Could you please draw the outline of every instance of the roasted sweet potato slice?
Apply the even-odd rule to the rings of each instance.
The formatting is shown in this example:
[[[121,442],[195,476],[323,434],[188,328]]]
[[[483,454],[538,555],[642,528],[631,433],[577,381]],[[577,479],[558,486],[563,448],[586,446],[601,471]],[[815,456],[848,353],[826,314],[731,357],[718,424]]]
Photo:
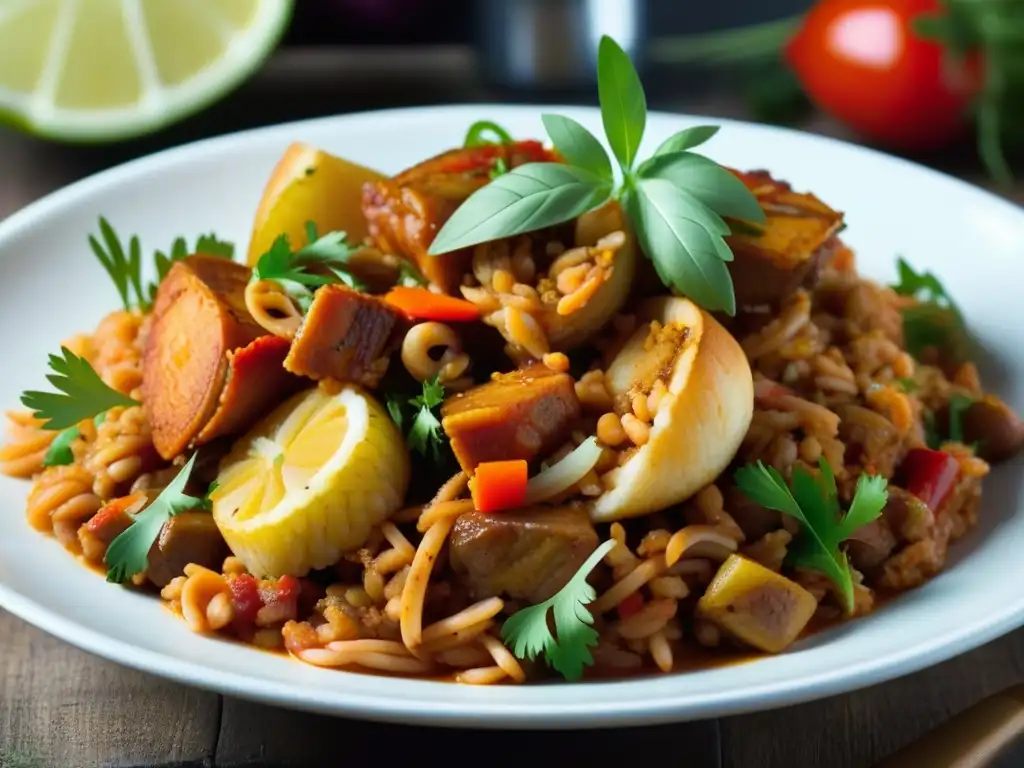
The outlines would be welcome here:
[[[274,336],[261,336],[245,347],[228,354],[229,360],[227,378],[215,412],[196,438],[195,444],[205,444],[219,437],[237,434],[245,430],[266,413],[303,386],[303,380],[285,370],[283,364],[291,346],[289,340]]]
[[[773,179],[765,170],[736,174],[755,195],[765,211],[767,220],[760,235],[753,232],[731,235],[727,241],[734,254],[734,261],[728,266],[734,282],[737,304],[740,308],[779,304],[800,287],[813,281],[822,260],[836,243],[834,236],[842,228],[843,214],[830,208],[813,195],[794,193],[789,184]]]
[[[531,460],[555,449],[567,438],[572,422],[580,415],[580,406],[571,377],[536,363],[510,373],[495,375],[491,381],[449,398],[442,407],[442,424],[457,459],[464,470],[471,473],[480,462],[513,459]]]
[[[154,321],[144,350],[143,398],[146,414],[152,428],[154,445],[163,458],[171,459],[190,445],[216,411],[225,384],[229,366],[228,353],[245,346],[266,332],[251,319],[245,307],[244,290],[251,273],[247,267],[229,260],[206,256],[190,256],[174,265],[159,287],[154,308]]]
[[[510,144],[454,149],[420,163],[389,179],[365,185],[362,205],[371,237],[381,251],[400,255],[413,261],[428,279],[449,293],[456,293],[463,276],[468,270],[471,251],[462,250],[438,256],[429,256],[427,251],[438,231],[463,201],[490,181],[490,172],[503,163],[509,169],[530,162],[552,161],[556,157],[536,141],[523,141]]]
[[[386,371],[390,354],[397,346],[406,321],[400,312],[376,297],[366,295],[342,285],[330,285],[319,288],[289,351],[283,367],[295,374],[317,380],[330,378],[339,381],[357,383],[370,388],[375,386]]]

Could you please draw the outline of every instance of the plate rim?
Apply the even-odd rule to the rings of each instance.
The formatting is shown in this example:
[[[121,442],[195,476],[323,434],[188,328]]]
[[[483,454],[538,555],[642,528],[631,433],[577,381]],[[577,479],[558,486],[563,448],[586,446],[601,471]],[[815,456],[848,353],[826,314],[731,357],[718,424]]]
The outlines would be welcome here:
[[[695,720],[767,710],[844,693],[914,673],[982,645],[1024,624],[1024,596],[980,621],[929,640],[853,666],[838,666],[833,670],[780,679],[735,691],[703,695],[699,704],[685,701],[685,687],[676,695],[663,696],[648,702],[616,702],[615,687],[642,685],[645,678],[582,683],[597,695],[576,702],[547,705],[535,701],[487,703],[486,689],[470,688],[457,704],[431,705],[431,686],[451,687],[452,683],[421,680],[406,680],[414,696],[393,699],[336,689],[306,692],[296,686],[249,674],[226,671],[137,646],[79,624],[0,581],[0,607],[62,641],[124,666],[202,689],[288,708],[377,721],[447,727],[551,730],[565,728],[623,727]],[[551,109],[595,115],[598,110],[591,106],[539,105],[504,105],[486,102],[381,109],[292,121],[228,133],[161,150],[98,172],[46,195],[0,221],[0,246],[57,211],[99,190],[117,187],[122,181],[160,171],[180,158],[198,159],[229,147],[236,153],[247,143],[265,142],[279,136],[287,142],[303,131],[321,129],[329,124],[372,119],[405,120],[444,116],[463,111],[535,114]],[[728,118],[659,111],[648,114],[688,125],[711,123],[785,135],[864,154],[954,183],[1021,217],[1021,207],[987,189],[913,161],[839,139],[790,128]]]

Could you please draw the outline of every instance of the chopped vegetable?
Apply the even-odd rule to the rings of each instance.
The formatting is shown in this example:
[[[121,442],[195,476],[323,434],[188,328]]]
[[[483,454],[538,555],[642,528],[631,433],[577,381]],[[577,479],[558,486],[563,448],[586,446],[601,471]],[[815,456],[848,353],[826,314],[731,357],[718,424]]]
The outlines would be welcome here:
[[[464,142],[464,147],[476,147],[494,144],[509,144],[515,141],[508,131],[494,121],[482,120],[472,124],[468,130]],[[488,135],[494,136],[494,141],[484,137]]]
[[[154,258],[158,279],[144,287],[142,280],[142,250],[139,238],[133,235],[126,246],[122,243],[114,229],[105,218],[100,217],[99,224],[101,241],[94,235],[89,236],[90,247],[113,281],[126,311],[136,307],[145,311],[151,307],[160,281],[165,277],[173,263],[195,253],[232,259],[234,252],[234,244],[220,240],[214,233],[198,236],[194,250],[189,250],[187,242],[182,236],[175,240],[168,254],[156,250]]]
[[[918,273],[900,256],[897,261],[898,282],[891,287],[898,294],[916,299],[920,303],[902,309],[904,345],[913,356],[919,357],[925,349],[934,348],[941,349],[955,361],[961,360],[966,356],[968,343],[966,328],[961,312],[937,277],[930,272]]]
[[[430,283],[423,274],[418,270],[414,264],[404,259],[400,259],[398,266],[398,279],[396,285],[404,287],[424,287]]]
[[[740,468],[735,475],[737,486],[748,498],[765,507],[789,515],[802,523],[802,530],[790,552],[788,560],[792,565],[820,572],[832,581],[847,612],[853,611],[853,582],[849,564],[840,544],[860,528],[875,520],[881,513],[888,497],[885,477],[864,474],[859,477],[854,496],[847,513],[841,514],[834,476],[827,460],[820,458],[818,478],[800,465],[794,466],[790,490],[779,471],[760,462]]]
[[[528,466],[525,460],[483,462],[477,466],[469,484],[475,509],[486,513],[522,507],[526,501],[527,491]]]
[[[912,494],[921,500],[934,512],[939,512],[955,488],[960,472],[960,465],[955,457],[945,452],[922,448],[909,450],[901,466],[901,471],[904,475],[904,486]]]
[[[150,550],[157,538],[163,525],[172,517],[187,510],[202,507],[204,501],[184,493],[196,459],[195,453],[178,473],[150,505],[135,517],[132,525],[111,542],[105,557],[108,566],[107,581],[123,583],[146,569]]]
[[[33,391],[24,392],[20,402],[33,411],[36,418],[44,420],[43,428],[51,430],[63,430],[74,426],[84,419],[93,418],[113,407],[140,405],[136,401],[114,390],[103,381],[87,360],[62,347],[63,356],[49,355],[49,366],[54,372],[46,377],[61,393]]]
[[[292,250],[287,235],[280,235],[267,252],[260,257],[252,273],[251,281],[269,280],[278,283],[303,312],[307,311],[312,301],[314,289],[324,285],[341,283],[357,290],[365,290],[365,286],[345,268],[356,248],[346,242],[346,232],[331,232],[319,237],[315,223],[307,222],[307,237],[309,244],[297,251]]]
[[[974,403],[976,399],[957,393],[953,393],[949,399],[949,413],[948,434],[950,442],[965,443],[963,420],[965,413]]]
[[[583,442],[564,458],[542,471],[528,481],[526,492],[526,502],[532,504],[547,500],[569,489],[585,477],[593,468],[601,457],[602,449],[598,446],[596,438],[592,436]]]
[[[76,425],[63,430],[54,438],[44,456],[43,463],[44,467],[67,465],[73,463],[74,459],[71,444],[81,436],[80,428]],[[94,423],[98,427],[103,421],[107,412],[102,412],[94,417]]]
[[[812,594],[795,582],[749,559],[733,554],[723,564],[699,601],[697,608],[700,615],[716,624],[745,643],[765,652],[778,654],[795,641],[817,609],[817,601]]]
[[[532,660],[543,653],[548,664],[563,675],[567,681],[579,680],[585,667],[594,663],[589,648],[597,644],[598,634],[592,627],[593,617],[586,607],[596,596],[595,590],[587,581],[588,576],[601,560],[617,543],[609,539],[596,549],[562,590],[546,601],[520,610],[504,622],[501,632],[504,641],[518,658]],[[555,634],[550,630],[548,614],[553,609]]]
[[[411,318],[417,320],[445,322],[471,322],[480,319],[480,309],[469,301],[455,297],[431,292],[425,288],[417,287],[397,286],[384,296],[384,300]]]
[[[640,242],[665,285],[693,299],[707,309],[736,313],[736,298],[727,264],[734,256],[723,238],[732,232],[722,217],[757,222],[765,221],[764,211],[744,184],[728,170],[690,150],[711,136],[711,129],[689,129],[663,143],[654,156],[637,167],[637,155],[646,123],[646,98],[636,70],[625,51],[607,35],[600,42],[598,54],[598,87],[605,134],[622,171],[624,179],[617,189],[609,158],[599,141],[583,125],[563,116],[543,115],[545,126],[557,152],[568,162],[536,162],[518,166],[473,193],[446,222],[431,244],[428,253],[435,256],[457,251],[486,241],[515,236],[572,220],[616,197],[620,199]]]

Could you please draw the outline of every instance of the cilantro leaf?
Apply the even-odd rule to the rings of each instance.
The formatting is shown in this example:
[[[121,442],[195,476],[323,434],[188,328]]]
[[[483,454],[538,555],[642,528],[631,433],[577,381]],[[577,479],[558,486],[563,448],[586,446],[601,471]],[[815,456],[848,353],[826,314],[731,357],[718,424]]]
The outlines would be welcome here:
[[[759,462],[755,465],[747,465],[736,471],[735,480],[740,491],[760,505],[789,515],[802,523],[801,532],[790,549],[788,559],[790,564],[822,573],[832,581],[847,612],[853,611],[853,581],[847,557],[840,545],[859,529],[878,518],[888,499],[887,480],[883,476],[861,475],[848,511],[844,515],[840,509],[834,475],[827,461],[821,457],[817,477],[800,465],[794,467],[789,488],[778,471]]]
[[[398,279],[395,285],[406,287],[426,287],[429,283],[426,277],[419,271],[415,265],[404,259],[400,259],[398,266]]]
[[[386,396],[386,407],[390,416],[397,427],[401,430],[404,428],[404,415],[402,409],[403,405],[402,400],[389,392]]]
[[[422,394],[408,401],[412,407],[418,409],[410,428],[407,440],[410,447],[425,457],[430,458],[436,463],[441,462],[441,448],[446,442],[441,422],[432,411],[444,402],[444,388],[436,378],[422,383]]]
[[[940,348],[954,360],[963,360],[969,353],[969,341],[963,315],[939,279],[929,271],[918,273],[903,257],[897,257],[898,282],[891,286],[897,294],[915,299],[920,303],[901,309],[905,347],[915,357],[919,357],[924,350],[930,348]]]
[[[131,526],[116,537],[108,547],[105,559],[108,566],[107,581],[121,583],[128,581],[131,577],[145,570],[148,564],[148,554],[162,527],[172,517],[186,510],[203,507],[205,500],[186,495],[184,491],[193,468],[197,453],[193,455],[178,474],[150,504],[136,516]]]
[[[356,290],[365,290],[366,286],[352,275],[346,268],[348,261],[357,249],[346,242],[346,232],[330,232],[320,237],[314,222],[306,222],[306,229],[308,244],[297,251],[292,250],[288,236],[283,234],[276,238],[267,252],[261,256],[252,272],[251,282],[263,280],[276,282],[303,311],[307,311],[312,301],[313,291],[320,286],[331,284],[344,284]]]
[[[153,256],[158,280],[143,287],[142,278],[142,248],[138,237],[133,235],[126,245],[122,243],[115,230],[105,218],[99,217],[100,238],[90,234],[89,241],[91,249],[114,283],[125,309],[130,310],[135,306],[146,312],[151,306],[159,285],[175,262],[195,253],[232,259],[234,254],[234,244],[221,240],[213,233],[198,236],[194,249],[189,248],[186,239],[182,237],[176,238],[168,252],[156,251]]]
[[[593,659],[589,649],[598,643],[598,634],[592,627],[593,617],[586,606],[596,598],[596,590],[586,581],[589,574],[615,545],[615,540],[608,540],[596,549],[564,587],[552,597],[541,603],[522,609],[504,621],[501,631],[502,639],[518,659],[533,660],[543,652],[548,663],[570,681],[579,680],[585,667],[593,664]],[[555,635],[550,630],[548,616],[549,610],[553,612]]]
[[[62,346],[63,356],[49,355],[49,366],[55,372],[47,376],[48,380],[60,393],[33,391],[23,392],[21,402],[34,412],[35,417],[44,420],[43,429],[63,430],[76,425],[82,420],[94,417],[116,406],[131,406],[139,403],[109,387],[85,359],[77,356],[66,348]]]

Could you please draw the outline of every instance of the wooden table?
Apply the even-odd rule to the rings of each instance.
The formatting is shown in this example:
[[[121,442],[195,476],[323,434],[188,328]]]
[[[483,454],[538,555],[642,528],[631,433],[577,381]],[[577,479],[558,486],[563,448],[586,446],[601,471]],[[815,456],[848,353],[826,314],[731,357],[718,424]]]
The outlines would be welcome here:
[[[357,722],[291,712],[181,686],[92,657],[50,637],[0,610],[0,768],[85,768],[93,766],[274,766],[365,765],[385,759],[389,764],[459,755],[491,765],[553,764],[603,765],[622,763],[639,754],[690,768],[799,768],[806,766],[867,767],[980,699],[1024,678],[1024,629],[929,670],[852,694],[776,711],[680,725],[575,734],[543,732],[503,735],[493,731],[452,731]],[[415,52],[367,55],[292,53],[278,56],[254,82],[206,114],[157,137],[114,148],[61,148],[0,131],[0,218],[66,183],[139,154],[213,133],[304,116],[404,104],[487,100],[490,96],[475,82],[468,52],[454,49],[426,55]],[[744,117],[744,108],[734,97],[704,97],[666,100],[657,107],[728,117]],[[976,182],[982,179],[968,152],[937,163]],[[817,117],[803,127],[848,139],[839,127]],[[1024,745],[999,764],[1024,765]],[[1024,185],[1018,185],[1008,196],[1024,203]]]

